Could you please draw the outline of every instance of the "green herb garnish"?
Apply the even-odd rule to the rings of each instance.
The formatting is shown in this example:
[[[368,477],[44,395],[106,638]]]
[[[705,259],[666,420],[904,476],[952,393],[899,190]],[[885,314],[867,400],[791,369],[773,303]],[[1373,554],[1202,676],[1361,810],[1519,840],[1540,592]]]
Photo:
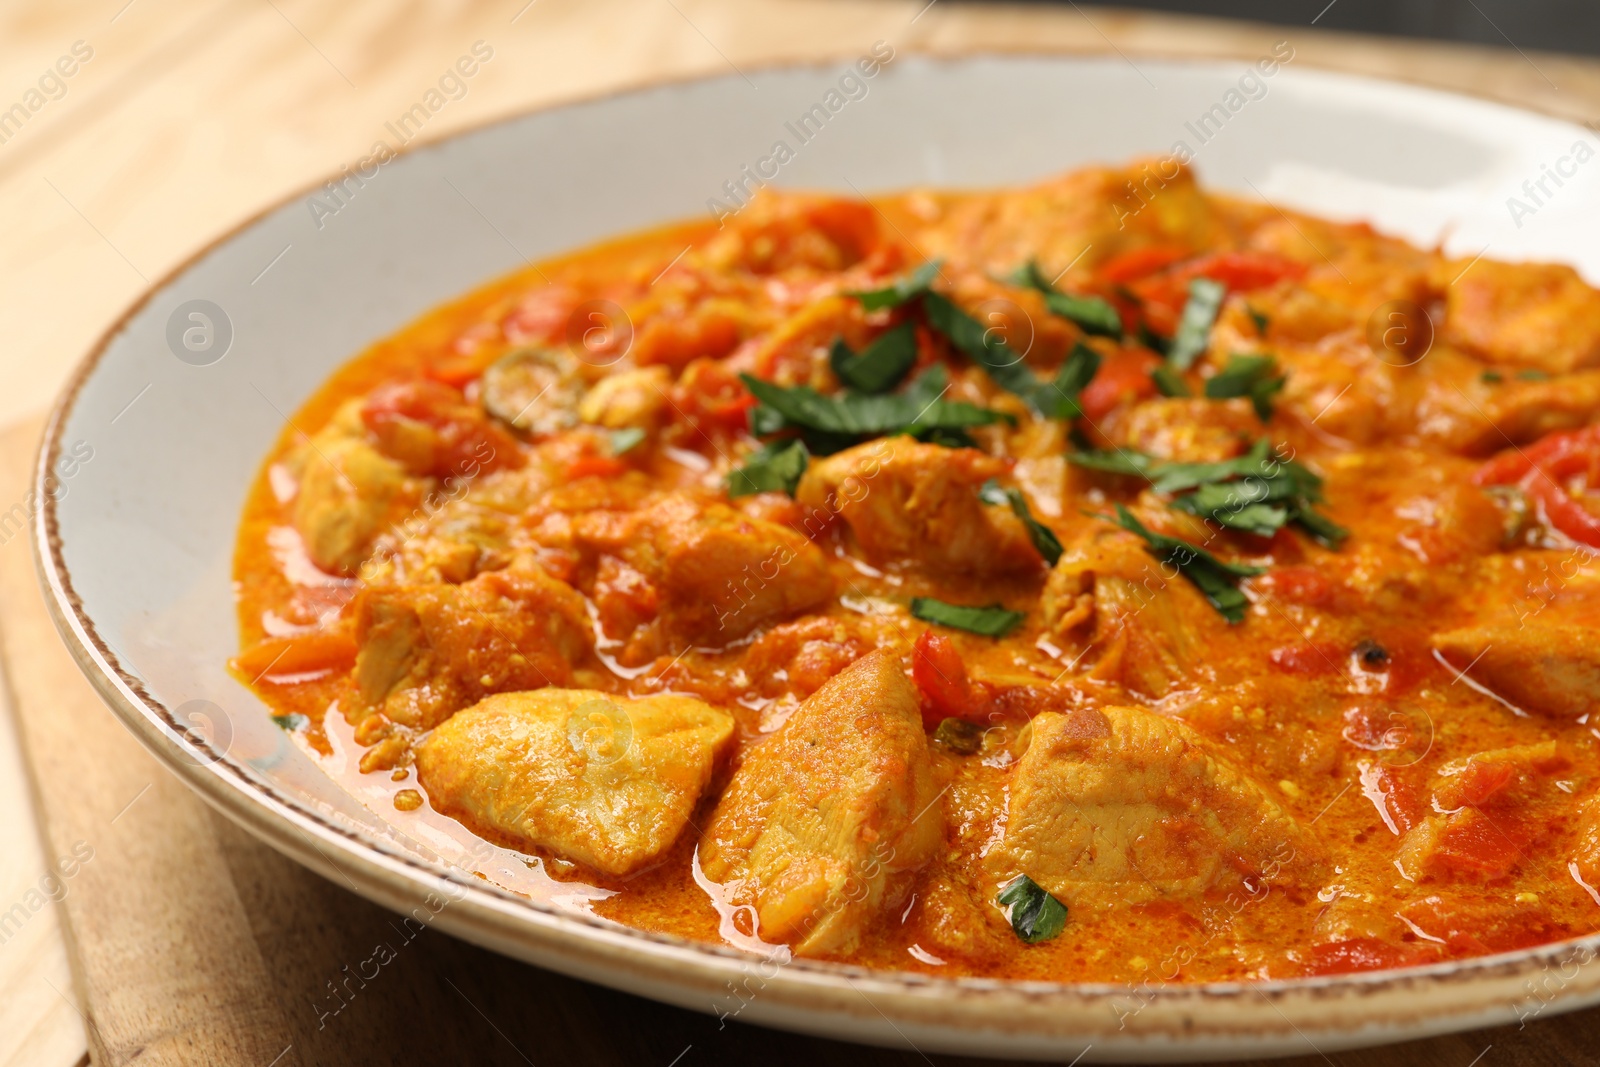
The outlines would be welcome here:
[[[1488,384],[1498,384],[1504,382],[1504,375],[1496,371],[1485,371],[1480,376],[1481,381]]]
[[[1276,359],[1272,356],[1233,354],[1223,369],[1205,382],[1204,395],[1212,399],[1249,398],[1256,412],[1263,422],[1270,420],[1273,411],[1272,398],[1285,387],[1286,377],[1279,373]]]
[[[1314,510],[1322,500],[1322,479],[1301,463],[1278,456],[1264,437],[1242,456],[1229,460],[1206,463],[1177,463],[1161,461],[1145,453],[1124,449],[1107,452],[1088,451],[1068,454],[1067,461],[1084,468],[1146,479],[1158,493],[1181,494],[1169,503],[1174,509],[1216,521],[1220,525],[1269,537],[1286,522],[1294,522],[1326,547],[1338,548],[1349,532]]]
[[[1221,561],[1205,550],[1189,542],[1150,531],[1122,505],[1118,504],[1116,524],[1144,539],[1151,554],[1174,567],[1197,588],[1231,625],[1242,621],[1249,602],[1236,584],[1239,579],[1263,573],[1263,568]]]
[[[769,444],[747,456],[744,465],[729,472],[727,476],[728,495],[735,498],[770,491],[781,491],[793,496],[799,481],[807,467],[810,456],[803,441],[793,439]]]
[[[1251,306],[1246,305],[1246,311],[1254,324],[1259,336],[1265,337],[1270,325],[1270,317]]]
[[[916,363],[917,349],[914,323],[905,322],[881,335],[859,354],[854,353],[841,338],[834,341],[830,351],[830,364],[835,374],[844,385],[858,392],[870,394],[883,393],[897,385]]]
[[[1011,611],[998,604],[981,607],[954,605],[930,597],[918,597],[911,600],[910,609],[913,616],[921,620],[994,638],[1002,637],[1023,620],[1024,613]]]
[[[1181,314],[1179,325],[1167,352],[1167,359],[1173,368],[1180,371],[1188,370],[1208,346],[1210,333],[1226,293],[1226,287],[1221,283],[1205,277],[1196,277],[1189,282],[1188,298]]]
[[[1519,380],[1532,381],[1544,381],[1549,380],[1551,376],[1547,372],[1536,369],[1525,369],[1517,372],[1516,376]]]
[[[290,713],[281,715],[271,715],[272,721],[278,726],[286,731],[293,732],[309,726],[309,720],[307,716],[297,713]]]
[[[1008,918],[1014,931],[1020,939],[1029,944],[1034,944],[1048,940],[1060,934],[1064,928],[1068,915],[1067,907],[1023,873],[1005,885],[997,896],[998,903],[1008,908]]]
[[[1270,538],[1288,519],[1288,508],[1263,502],[1270,491],[1268,482],[1248,477],[1244,481],[1203,485],[1190,494],[1176,498],[1169,504],[1174,509],[1213,520],[1225,527]]]
[[[1023,522],[1035,547],[1049,565],[1054,566],[1063,554],[1063,547],[1053,531],[1033,516],[1023,495],[1019,489],[1002,487],[996,480],[991,479],[983,483],[978,496],[986,503],[998,506],[1009,505],[1013,513]]]
[[[864,291],[852,291],[847,294],[859,300],[865,310],[873,311],[900,306],[928,292],[933,281],[940,271],[942,260],[932,260],[923,264],[909,275],[885,287]]]
[[[1098,370],[1100,357],[1082,344],[1076,345],[1063,364],[1054,382],[1041,381],[1023,361],[1023,357],[998,336],[941,294],[931,291],[922,295],[922,306],[929,325],[947,338],[954,347],[979,364],[996,384],[1024,400],[1033,410],[1048,418],[1072,419],[1079,415],[1078,395]]]
[[[750,428],[758,437],[788,428],[798,429],[813,454],[830,454],[870,437],[908,433],[919,435],[961,430],[1009,419],[1005,414],[963,402],[942,400],[949,383],[944,367],[935,365],[913,380],[903,393],[875,395],[849,393],[839,396],[825,396],[808,386],[784,387],[743,373],[741,379],[760,404],[750,412]]]
[[[1150,377],[1160,394],[1167,397],[1187,398],[1192,396],[1192,392],[1178,371],[1168,364],[1162,363],[1151,370]]]
[[[611,431],[609,435],[609,444],[613,455],[621,455],[631,450],[643,441],[647,435],[644,429],[636,427],[626,427]]]
[[[1040,270],[1036,261],[1030,260],[1008,279],[1019,286],[1035,289],[1042,294],[1047,308],[1050,312],[1075,323],[1086,333],[1120,339],[1122,332],[1121,318],[1115,307],[1102,298],[1069,295],[1058,291]]]

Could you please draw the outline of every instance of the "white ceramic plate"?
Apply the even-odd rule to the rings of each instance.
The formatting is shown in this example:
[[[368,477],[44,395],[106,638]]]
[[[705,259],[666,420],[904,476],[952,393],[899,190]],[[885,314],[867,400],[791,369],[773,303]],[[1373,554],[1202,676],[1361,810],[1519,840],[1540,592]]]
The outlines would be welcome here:
[[[1378,227],[1458,254],[1565,259],[1600,281],[1600,162],[1571,160],[1581,128],[1465,98],[1285,66],[1269,78],[1243,81],[1253,64],[996,57],[941,62],[901,56],[801,146],[786,125],[828,97],[849,62],[673,85],[520,117],[399,156],[350,193],[335,214],[295,197],[207,250],[149,293],[88,356],[54,414],[39,460],[41,571],[63,636],[97,688],[133,732],[202,796],[276,848],[330,877],[335,869],[378,903],[415,913],[461,937],[534,963],[701,1011],[855,1040],[1023,1058],[1172,1060],[1327,1051],[1552,1013],[1600,1001],[1600,969],[1562,963],[1600,939],[1409,971],[1246,986],[1192,986],[1160,990],[935,979],[801,961],[778,967],[728,949],[641,933],[598,920],[496,849],[467,854],[435,825],[342,789],[268,718],[268,709],[223,670],[237,643],[229,564],[245,488],[285,420],[338,364],[432,306],[533,259],[647,225],[695,214],[783,139],[797,150],[778,183],[871,193],[921,184],[972,186],[1023,182],[1087,163],[1188,148],[1208,185]],[[1570,173],[1532,204],[1522,182],[1539,180],[1545,165]],[[1196,120],[1220,106],[1202,144]],[[1509,196],[1535,209],[1512,213]]]

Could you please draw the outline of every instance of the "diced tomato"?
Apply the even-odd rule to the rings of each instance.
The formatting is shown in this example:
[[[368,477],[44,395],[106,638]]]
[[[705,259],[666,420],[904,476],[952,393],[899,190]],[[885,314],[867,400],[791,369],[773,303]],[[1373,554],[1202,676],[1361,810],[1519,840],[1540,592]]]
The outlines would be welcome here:
[[[306,633],[264,640],[236,657],[232,663],[238,672],[254,681],[268,675],[292,675],[323,671],[348,669],[354,664],[358,649],[355,639],[345,630],[319,630]]]
[[[611,478],[619,475],[630,469],[626,462],[616,457],[590,454],[578,457],[567,465],[565,475],[568,480],[575,480],[590,477]]]
[[[709,303],[685,314],[671,312],[651,318],[639,332],[632,349],[633,358],[642,366],[661,364],[680,370],[697,358],[721,359],[733,351],[741,341],[741,324],[726,307]]]
[[[1149,373],[1162,362],[1158,357],[1144,349],[1122,349],[1103,361],[1097,373],[1080,395],[1080,403],[1084,416],[1092,422],[1097,422],[1119,404],[1137,401],[1155,395],[1156,388]]]
[[[1357,937],[1341,941],[1321,943],[1312,947],[1312,961],[1306,967],[1307,973],[1313,975],[1331,975],[1390,969],[1419,965],[1431,959],[1425,950],[1401,943],[1394,943],[1372,937]]]
[[[461,389],[481,377],[484,372],[502,354],[492,349],[485,349],[467,354],[453,354],[436,361],[425,368],[426,375],[431,379],[457,389]]]
[[[1522,857],[1514,841],[1486,815],[1476,808],[1465,808],[1451,815],[1439,833],[1433,855],[1434,862],[1458,872],[1479,877],[1496,878],[1508,874]]]
[[[976,712],[976,704],[965,666],[953,642],[945,636],[928,629],[919,637],[913,649],[912,666],[913,681],[924,697],[923,722],[928,729],[935,729],[939,722],[948,717],[971,719]]]
[[[731,434],[746,430],[749,410],[758,403],[732,370],[723,364],[710,360],[696,360],[687,367],[673,390],[673,413],[686,418],[699,427]]]
[[[1360,771],[1360,780],[1363,793],[1372,804],[1389,829],[1398,836],[1410,830],[1422,817],[1424,806],[1421,791],[1408,768],[1387,766],[1380,764],[1365,764]],[[1392,747],[1403,748],[1404,744]]]
[[[512,344],[548,343],[563,337],[567,329],[569,320],[578,304],[578,294],[564,286],[550,285],[532,292],[525,297],[520,304],[505,316],[501,323],[501,331]]]
[[[379,448],[416,474],[443,477],[468,477],[498,469],[523,465],[523,455],[511,434],[487,417],[480,408],[466,402],[460,391],[435,380],[420,379],[381,386],[369,395],[360,413],[364,423],[378,440]]]
[[[1591,510],[1567,490],[1565,483],[1582,475],[1590,488],[1600,488],[1600,424],[1578,430],[1550,434],[1525,449],[1514,449],[1494,458],[1479,469],[1474,478],[1478,485],[1518,484],[1537,504],[1544,518],[1551,526],[1578,543],[1600,549],[1600,515]]]
[[[1504,762],[1489,762],[1473,759],[1456,775],[1449,779],[1451,799],[1465,805],[1481,805],[1509,784],[1515,776],[1515,769],[1511,764]]]

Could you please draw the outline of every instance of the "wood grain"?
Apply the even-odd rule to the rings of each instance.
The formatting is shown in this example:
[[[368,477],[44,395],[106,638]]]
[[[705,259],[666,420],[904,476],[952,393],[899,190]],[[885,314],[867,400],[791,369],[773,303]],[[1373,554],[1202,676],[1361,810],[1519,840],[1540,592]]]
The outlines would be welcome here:
[[[1146,55],[1251,57],[1287,37],[1303,63],[1469,92],[1582,121],[1600,118],[1600,62],[1568,57],[1064,6],[970,6],[921,0],[545,0],[484,3],[275,0],[66,0],[0,8],[0,106],[7,106],[80,39],[95,55],[19,133],[0,144],[1,330],[9,350],[0,424],[40,408],[106,321],[200,244],[271,202],[358,157],[473,40],[487,40],[497,52],[467,93],[428,123],[428,140],[515,110],[655,80],[856,52],[882,38],[904,52],[1065,51],[1120,55],[1133,66]],[[428,1062],[695,1064],[720,1062],[881,1064],[962,1061],[786,1036],[688,1013],[547,974],[428,931],[408,941],[392,915],[279,857],[203,806],[123,732],[73,666],[46,616],[21,539],[0,546],[0,649],[41,807],[47,855],[23,863],[32,874],[87,847],[59,907],[35,914],[22,939],[0,947],[0,1053],[18,1048],[19,1063],[71,1063],[86,1035],[95,1063],[379,1064]],[[1326,1058],[1309,1046],[1299,1063],[1352,1065],[1600,1062],[1600,1012]],[[20,500],[39,424],[31,417],[0,438],[0,503]],[[65,961],[51,926],[59,914],[71,953],[71,980],[50,1005],[36,991]],[[368,981],[350,975],[382,944],[396,957]]]

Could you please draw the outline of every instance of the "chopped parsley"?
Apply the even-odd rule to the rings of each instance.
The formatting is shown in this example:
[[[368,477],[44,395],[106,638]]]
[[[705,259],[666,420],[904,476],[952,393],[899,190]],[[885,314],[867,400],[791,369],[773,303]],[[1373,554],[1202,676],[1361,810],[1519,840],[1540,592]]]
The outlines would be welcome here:
[[[910,607],[912,615],[921,620],[990,637],[999,638],[1011,631],[1025,617],[1024,613],[1011,611],[998,604],[981,607],[954,605],[929,597],[918,597],[911,600]]]
[[[270,716],[274,723],[282,729],[293,732],[303,729],[309,725],[309,720],[307,716],[297,713]]]
[[[781,491],[793,496],[799,481],[808,466],[809,454],[803,441],[792,439],[769,444],[747,456],[744,465],[729,472],[727,476],[727,488],[730,497],[740,497],[768,491]]]
[[[919,376],[901,393],[874,395],[851,393],[827,397],[808,386],[785,387],[745,374],[740,378],[759,403],[750,413],[750,429],[759,437],[787,429],[797,429],[812,454],[830,454],[872,437],[904,433],[934,437],[1008,419],[1005,414],[963,402],[942,399],[949,383],[944,367],[935,365]]]
[[[1063,553],[1063,548],[1055,533],[1033,516],[1021,491],[1016,488],[1004,488],[993,478],[982,484],[979,494],[984,503],[999,506],[1009,505],[1012,511],[1024,524],[1035,547],[1048,564],[1054,566]]]
[[[1042,942],[1058,936],[1064,928],[1068,915],[1067,907],[1026,875],[1022,874],[1005,885],[997,895],[997,902],[1007,908],[1007,917],[1016,935],[1029,945]]]
[[[1270,326],[1270,320],[1269,316],[1257,310],[1252,306],[1247,305],[1246,310],[1256,329],[1259,336],[1265,337]]]
[[[1196,277],[1189,282],[1188,298],[1181,314],[1179,324],[1167,352],[1167,359],[1173,368],[1180,371],[1188,370],[1208,347],[1210,334],[1226,293],[1226,287],[1220,282],[1204,277]]]
[[[1157,533],[1148,529],[1122,505],[1117,504],[1115,523],[1145,540],[1148,551],[1158,559],[1173,566],[1194,585],[1230,624],[1241,623],[1249,601],[1237,587],[1238,579],[1263,573],[1263,568],[1221,561],[1205,550],[1189,542]]]
[[[1086,333],[1120,339],[1122,333],[1122,320],[1115,307],[1102,298],[1069,295],[1058,291],[1040,270],[1036,261],[1030,260],[1008,280],[1020,286],[1034,289],[1042,294],[1047,308],[1052,313],[1075,323]]]
[[[842,338],[835,340],[830,351],[830,366],[843,385],[855,391],[870,394],[883,393],[898,385],[916,362],[917,348],[914,323],[905,322],[881,335],[859,354],[852,351]]]
[[[1223,369],[1205,382],[1204,395],[1211,399],[1249,398],[1257,414],[1263,422],[1270,420],[1273,411],[1272,398],[1285,387],[1286,377],[1279,372],[1277,360],[1269,355],[1233,354]]]
[[[859,300],[865,310],[872,311],[901,306],[928,292],[934,279],[942,267],[942,260],[932,260],[923,264],[909,275],[887,286],[875,290],[853,291],[848,294]]]

